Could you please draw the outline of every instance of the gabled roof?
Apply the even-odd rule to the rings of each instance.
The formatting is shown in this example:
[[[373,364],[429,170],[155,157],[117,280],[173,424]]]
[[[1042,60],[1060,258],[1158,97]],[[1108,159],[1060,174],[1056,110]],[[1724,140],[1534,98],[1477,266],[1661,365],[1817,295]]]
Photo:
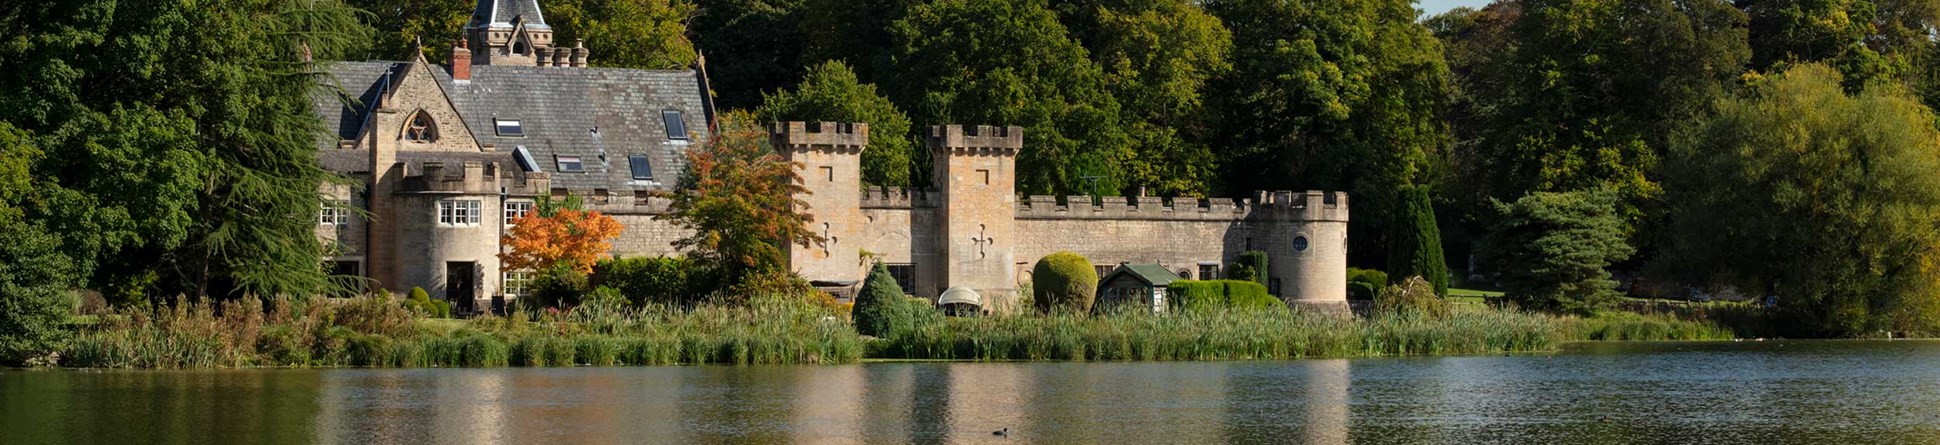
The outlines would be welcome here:
[[[1161,265],[1147,263],[1149,264],[1123,264],[1104,277],[1101,282],[1108,282],[1122,275],[1129,275],[1147,284],[1158,287],[1163,287],[1180,278]]]
[[[521,19],[528,29],[543,29],[548,28],[537,0],[479,0],[476,6],[468,27],[490,26],[504,28],[510,28],[515,19]]]
[[[478,143],[507,154],[524,146],[541,171],[552,173],[551,186],[575,190],[664,190],[674,185],[678,173],[684,169],[685,151],[708,140],[709,134],[699,79],[693,71],[472,65],[470,82],[454,83],[447,71],[426,64]],[[317,112],[336,137],[319,141],[320,149],[336,150],[338,140],[357,138],[388,77],[401,78],[406,62],[339,62],[325,67],[331,75],[312,96]],[[679,111],[690,139],[669,140],[661,114],[668,110]],[[633,181],[628,155],[647,155],[656,181]],[[524,137],[498,137],[497,119],[521,121]],[[557,168],[558,156],[578,156],[585,166],[583,173],[560,173]],[[355,99],[347,106],[343,98]]]

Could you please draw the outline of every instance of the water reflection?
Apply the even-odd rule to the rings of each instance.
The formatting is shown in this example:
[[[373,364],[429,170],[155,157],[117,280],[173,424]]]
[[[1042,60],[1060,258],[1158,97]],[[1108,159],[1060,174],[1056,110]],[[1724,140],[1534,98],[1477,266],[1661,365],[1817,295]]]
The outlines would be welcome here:
[[[1191,363],[891,363],[845,366],[689,367],[547,369],[150,372],[0,371],[0,443],[315,443],[367,445],[538,443],[1320,443],[1940,443],[1940,343],[1848,343],[1599,345],[1554,356],[1480,357]],[[1008,427],[1008,438],[990,435]]]

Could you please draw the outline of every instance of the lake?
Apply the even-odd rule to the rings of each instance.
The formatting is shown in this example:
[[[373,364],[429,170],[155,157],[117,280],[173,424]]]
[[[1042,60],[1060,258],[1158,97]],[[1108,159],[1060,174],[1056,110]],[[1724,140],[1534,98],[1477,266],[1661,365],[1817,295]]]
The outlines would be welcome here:
[[[515,369],[129,371],[0,370],[0,444],[234,443],[427,444],[524,443],[1468,443],[1770,443],[1903,444],[1940,443],[1940,341],[1775,341],[1728,343],[1583,343],[1544,355],[1239,362],[1079,363],[877,363],[837,366],[668,367]]]

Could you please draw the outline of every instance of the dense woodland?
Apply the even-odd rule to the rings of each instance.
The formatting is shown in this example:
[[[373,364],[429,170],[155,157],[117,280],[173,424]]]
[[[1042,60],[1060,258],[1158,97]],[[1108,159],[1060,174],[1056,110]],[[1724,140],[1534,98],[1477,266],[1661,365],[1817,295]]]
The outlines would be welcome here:
[[[1931,109],[1940,99],[1940,0],[1514,0],[1425,18],[1406,0],[544,0],[559,42],[585,41],[597,66],[687,70],[704,56],[718,104],[766,120],[867,121],[876,133],[864,161],[871,184],[924,186],[930,168],[917,136],[925,124],[1017,124],[1027,128],[1017,190],[1029,194],[1248,196],[1254,190],[1346,190],[1355,196],[1350,261],[1355,265],[1472,286],[1502,286],[1527,307],[1587,313],[1607,308],[1618,295],[1611,270],[1656,282],[1777,296],[1797,335],[1869,335],[1883,330],[1933,332],[1940,313],[1940,138]],[[318,182],[340,180],[317,166],[314,138],[324,137],[307,96],[319,74],[303,60],[404,60],[422,43],[430,60],[443,60],[475,5],[472,0],[57,0],[0,4],[0,222],[0,313],[32,315],[72,288],[95,289],[117,304],[142,304],[180,295],[315,294],[346,283],[316,267],[323,248],[313,240]]]

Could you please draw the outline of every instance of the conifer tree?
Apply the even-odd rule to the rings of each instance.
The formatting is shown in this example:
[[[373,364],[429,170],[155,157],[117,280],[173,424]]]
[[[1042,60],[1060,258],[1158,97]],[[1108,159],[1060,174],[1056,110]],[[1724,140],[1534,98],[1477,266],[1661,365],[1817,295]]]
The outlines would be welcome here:
[[[1409,186],[1402,189],[1393,214],[1398,218],[1390,240],[1391,252],[1388,257],[1390,284],[1401,284],[1409,278],[1419,276],[1431,284],[1436,295],[1446,297],[1448,287],[1448,271],[1441,246],[1439,230],[1427,187],[1423,186]]]
[[[877,262],[873,267],[863,286],[861,293],[857,297],[852,311],[854,324],[858,332],[864,335],[884,337],[894,332],[901,325],[907,326],[909,322],[906,307],[908,303],[903,291],[883,263]]]

